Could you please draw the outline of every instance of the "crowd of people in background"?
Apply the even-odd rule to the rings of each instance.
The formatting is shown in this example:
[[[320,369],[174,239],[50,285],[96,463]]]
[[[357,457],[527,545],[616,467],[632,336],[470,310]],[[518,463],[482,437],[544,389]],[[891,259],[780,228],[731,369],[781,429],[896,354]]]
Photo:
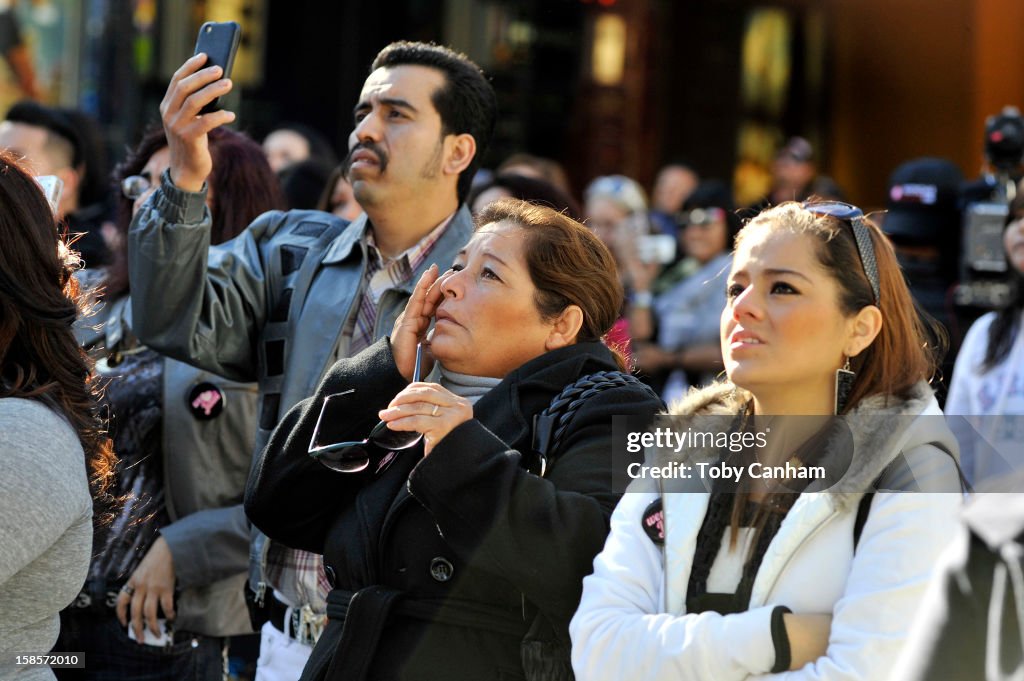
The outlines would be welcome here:
[[[1002,236],[1013,295],[1003,309],[964,311],[953,302],[962,254],[963,174],[944,158],[913,158],[892,171],[886,213],[866,217],[818,167],[816,149],[801,136],[779,144],[770,193],[750,206],[736,206],[730,184],[685,161],[667,158],[650,187],[622,174],[596,174],[577,195],[558,161],[522,152],[483,167],[498,103],[482,71],[464,56],[433,44],[394,43],[378,54],[359,99],[346,149],[302,122],[281,122],[258,144],[224,111],[195,115],[231,84],[194,56],[172,78],[156,123],[109,171],[97,125],[83,112],[25,101],[11,108],[0,126],[0,309],[0,451],[13,475],[3,479],[0,575],[0,648],[84,651],[87,668],[56,670],[61,679],[278,679],[439,678],[737,678],[792,671],[792,679],[881,678],[899,662],[902,678],[968,678],[993,665],[1024,665],[1024,653],[1005,648],[1024,624],[957,612],[1024,612],[1019,549],[1024,509],[1010,521],[979,501],[958,521],[962,489],[1018,491],[1024,420],[1024,185],[1010,203]],[[856,459],[834,495],[777,488],[709,489],[684,496],[649,487],[613,492],[611,415],[657,415],[732,415],[740,432],[764,415],[831,414],[851,417],[853,445],[876,453]],[[567,444],[538,463],[536,421],[558,395],[584,379],[600,384],[553,438]],[[64,191],[51,214],[30,176],[57,176]],[[839,455],[814,438],[821,451],[797,447],[801,465]],[[425,435],[400,446],[380,435],[404,430]]]

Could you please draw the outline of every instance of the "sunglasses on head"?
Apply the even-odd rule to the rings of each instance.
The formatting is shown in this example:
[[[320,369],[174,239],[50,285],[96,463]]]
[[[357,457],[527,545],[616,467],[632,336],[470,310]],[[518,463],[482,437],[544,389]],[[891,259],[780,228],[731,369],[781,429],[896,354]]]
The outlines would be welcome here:
[[[331,470],[346,473],[354,473],[366,469],[370,462],[370,449],[375,448],[384,452],[396,451],[411,448],[422,440],[423,434],[412,431],[392,431],[384,421],[379,421],[364,440],[320,444],[320,430],[330,403],[335,399],[355,393],[355,389],[351,389],[326,396],[313,433],[308,450],[309,456]],[[413,384],[420,380],[422,358],[422,345],[418,343],[412,380]]]
[[[864,213],[860,208],[843,202],[835,201],[825,202],[803,202],[801,207],[816,215],[830,216],[849,225],[853,234],[862,266],[871,286],[876,306],[880,304],[880,287],[876,256],[868,229],[864,222]]]

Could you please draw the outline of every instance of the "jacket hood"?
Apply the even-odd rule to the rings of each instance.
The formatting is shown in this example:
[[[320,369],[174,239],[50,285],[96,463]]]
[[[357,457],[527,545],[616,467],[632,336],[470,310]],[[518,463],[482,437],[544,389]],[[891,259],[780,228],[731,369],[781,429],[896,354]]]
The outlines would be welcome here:
[[[898,458],[923,446],[932,445],[959,461],[959,447],[953,434],[947,425],[930,386],[923,381],[913,386],[906,397],[876,395],[864,399],[850,413],[838,418],[846,427],[835,429],[842,432],[829,436],[824,445],[825,454],[814,464],[822,464],[830,471],[829,462],[835,464],[838,451],[849,451],[849,445],[837,445],[836,437],[852,438],[852,461],[840,463],[845,471],[834,484],[812,483],[804,490],[808,492],[827,491],[837,508],[843,509],[857,503],[862,494],[875,488],[875,484]],[[749,392],[728,382],[718,382],[702,389],[693,389],[682,399],[670,407],[668,414],[677,416],[738,415],[753,397]],[[718,452],[708,451],[708,458],[716,457]]]

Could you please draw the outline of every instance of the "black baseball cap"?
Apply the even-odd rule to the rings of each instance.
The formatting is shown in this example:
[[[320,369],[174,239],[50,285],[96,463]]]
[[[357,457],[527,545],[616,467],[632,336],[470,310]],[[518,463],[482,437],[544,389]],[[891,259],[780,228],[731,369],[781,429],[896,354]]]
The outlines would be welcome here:
[[[813,147],[809,141],[802,137],[796,136],[790,138],[778,151],[776,155],[776,159],[787,159],[801,163],[808,163],[814,161],[814,151]]]
[[[956,243],[960,227],[959,192],[964,179],[959,167],[946,159],[926,157],[908,161],[899,166],[890,176],[887,205],[887,212],[882,227],[884,232],[897,242],[913,244],[942,246],[949,243]]]

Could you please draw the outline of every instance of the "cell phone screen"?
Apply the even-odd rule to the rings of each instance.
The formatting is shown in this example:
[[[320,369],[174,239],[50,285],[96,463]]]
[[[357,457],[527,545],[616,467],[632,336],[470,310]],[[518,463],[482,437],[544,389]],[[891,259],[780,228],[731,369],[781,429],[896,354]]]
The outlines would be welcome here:
[[[35,176],[36,181],[41,187],[53,214],[57,214],[63,190],[63,183],[61,179],[55,175]]]
[[[173,636],[168,627],[165,619],[157,619],[158,628],[162,632],[160,636],[157,636],[152,633],[147,625],[144,629],[144,638],[143,643],[151,646],[164,647],[173,643]],[[137,640],[135,634],[133,626],[129,626],[127,630],[128,637],[133,641]]]

